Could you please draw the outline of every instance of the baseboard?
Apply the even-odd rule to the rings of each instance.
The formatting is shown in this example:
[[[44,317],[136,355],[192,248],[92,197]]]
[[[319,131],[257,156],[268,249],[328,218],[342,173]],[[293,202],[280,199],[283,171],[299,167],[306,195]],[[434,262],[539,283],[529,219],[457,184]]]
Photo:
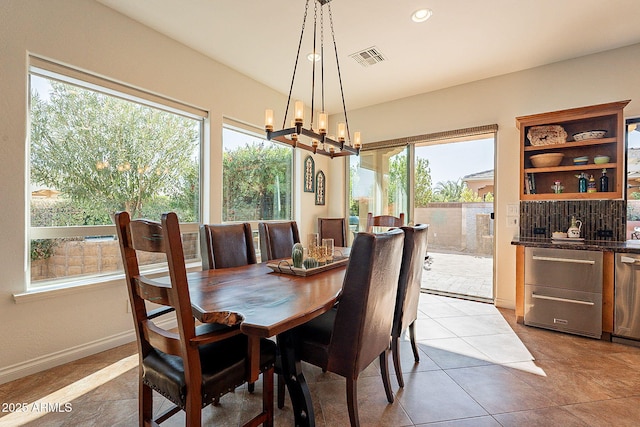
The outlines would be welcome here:
[[[505,299],[495,298],[495,300],[494,304],[496,307],[509,309],[514,310],[515,308],[515,304],[513,300],[509,300]]]
[[[133,328],[131,330],[63,350],[5,367],[0,368],[0,385],[32,374],[33,374],[67,363],[89,356],[129,343],[135,340],[135,334]],[[176,319],[170,319],[162,322],[158,322],[158,326],[165,328],[170,329],[176,326]]]

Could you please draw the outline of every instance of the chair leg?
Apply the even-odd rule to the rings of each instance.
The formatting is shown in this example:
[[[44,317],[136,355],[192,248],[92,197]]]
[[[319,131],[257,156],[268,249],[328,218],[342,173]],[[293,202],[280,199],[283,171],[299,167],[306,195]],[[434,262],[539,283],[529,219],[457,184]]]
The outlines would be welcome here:
[[[277,374],[277,405],[279,409],[283,409],[284,408],[285,396],[285,381],[283,375],[279,374],[278,376]]]
[[[139,426],[151,425],[153,422],[153,402],[152,389],[144,384],[140,378],[139,383]]]
[[[394,397],[391,388],[389,376],[388,365],[388,349],[380,354],[379,358],[381,374],[386,394],[389,403],[394,403]]]
[[[350,422],[352,427],[360,427],[359,419],[357,397],[357,379],[347,378],[346,380],[346,384],[347,402]]]
[[[397,336],[393,336],[391,343],[391,348],[396,376],[399,387],[404,387],[404,382],[402,372],[400,357],[399,339]]]
[[[263,411],[266,415],[266,420],[263,425],[266,427],[273,427],[274,421],[274,409],[273,405],[274,401],[273,397],[274,379],[274,368],[272,367],[263,373]]]
[[[414,355],[414,359],[416,363],[420,360],[419,354],[416,343],[415,334],[415,321],[409,325],[410,343],[411,341],[411,343]]]
[[[249,393],[253,393],[255,390],[255,383],[248,383],[248,389]]]
[[[186,398],[185,411],[185,422],[187,426],[192,427],[200,427],[202,422],[201,419],[202,406],[201,403],[201,396],[198,390],[193,390],[189,393],[188,391]],[[194,396],[195,393],[198,396]]]

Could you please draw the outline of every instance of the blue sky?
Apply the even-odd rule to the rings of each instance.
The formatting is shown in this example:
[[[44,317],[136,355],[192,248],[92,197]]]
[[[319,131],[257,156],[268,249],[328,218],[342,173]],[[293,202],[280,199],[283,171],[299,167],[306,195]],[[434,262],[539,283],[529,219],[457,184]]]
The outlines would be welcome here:
[[[438,182],[452,181],[456,181],[463,176],[488,170],[494,169],[494,139],[491,138],[476,140],[444,144],[416,147],[416,158],[428,158],[431,171],[432,182],[435,186]]]

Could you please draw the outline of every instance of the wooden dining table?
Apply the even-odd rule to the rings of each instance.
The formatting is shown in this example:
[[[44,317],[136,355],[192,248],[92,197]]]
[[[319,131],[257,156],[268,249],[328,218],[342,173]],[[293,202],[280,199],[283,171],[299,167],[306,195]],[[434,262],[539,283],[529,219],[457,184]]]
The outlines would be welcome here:
[[[259,376],[260,338],[267,338],[276,336],[282,364],[282,374],[286,382],[293,408],[296,426],[314,426],[315,422],[310,393],[295,351],[295,338],[292,329],[330,310],[336,302],[341,290],[347,264],[312,275],[302,276],[275,272],[264,263],[231,268],[206,270],[188,274],[190,295],[194,316],[200,321],[206,323],[214,322],[232,325],[239,324],[241,332],[247,335],[250,368],[248,382],[256,382]],[[343,249],[344,254],[348,254],[348,249]]]

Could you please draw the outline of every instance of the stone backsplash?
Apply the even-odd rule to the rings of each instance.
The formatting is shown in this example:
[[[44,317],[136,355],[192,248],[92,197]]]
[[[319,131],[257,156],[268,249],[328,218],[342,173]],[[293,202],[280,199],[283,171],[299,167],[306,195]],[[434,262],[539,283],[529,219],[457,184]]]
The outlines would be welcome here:
[[[561,231],[566,232],[570,225],[572,215],[582,221],[581,237],[589,240],[626,241],[626,210],[627,202],[623,200],[574,200],[570,201],[520,201],[520,221],[519,234],[521,238],[550,238],[553,231]]]

